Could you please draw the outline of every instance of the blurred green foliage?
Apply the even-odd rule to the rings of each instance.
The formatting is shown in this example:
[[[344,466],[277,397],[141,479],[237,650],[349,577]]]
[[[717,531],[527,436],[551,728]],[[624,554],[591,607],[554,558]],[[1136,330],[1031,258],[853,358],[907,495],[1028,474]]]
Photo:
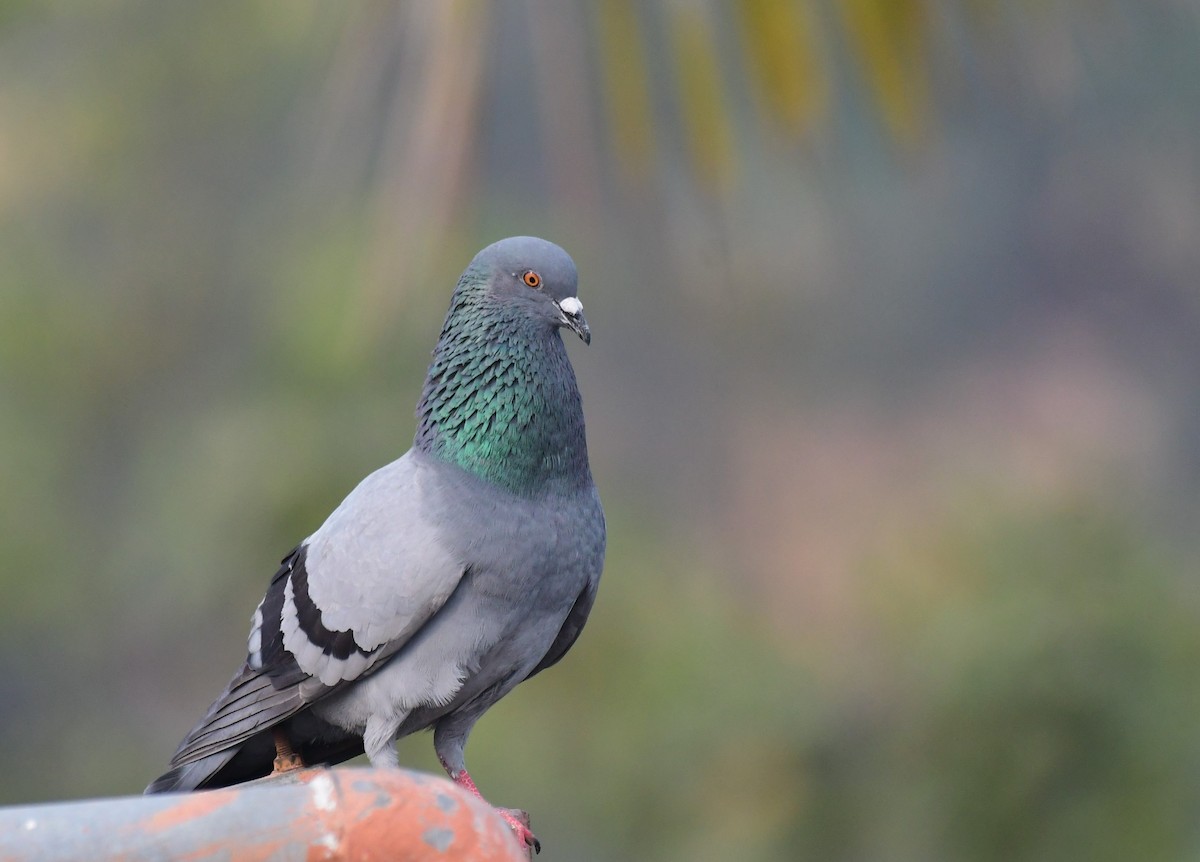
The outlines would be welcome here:
[[[594,469],[610,516],[610,556],[595,616],[571,657],[497,706],[475,731],[471,770],[494,802],[529,808],[550,859],[1188,859],[1200,852],[1195,662],[1200,655],[1195,527],[1200,476],[1200,303],[1200,144],[1198,17],[1184,0],[996,4],[982,0],[359,4],[112,1],[100,5],[0,3],[0,750],[2,803],[138,792],[241,661],[249,616],[280,555],[314,528],[359,478],[408,447],[418,386],[454,279],[476,248],[505,234],[544,233],[576,255],[595,345],[573,351],[587,410]],[[404,762],[436,771],[428,738],[403,741]]]

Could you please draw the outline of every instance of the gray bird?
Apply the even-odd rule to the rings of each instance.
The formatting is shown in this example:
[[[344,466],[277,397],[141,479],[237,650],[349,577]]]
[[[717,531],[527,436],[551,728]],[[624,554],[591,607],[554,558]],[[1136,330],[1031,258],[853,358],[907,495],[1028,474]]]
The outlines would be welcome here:
[[[581,311],[574,262],[560,247],[536,237],[505,238],[479,252],[458,281],[424,384],[413,446],[405,455],[362,480],[321,526],[283,559],[253,617],[246,662],[177,749],[168,771],[147,787],[147,793],[221,787],[266,775],[294,754],[308,763],[338,763],[365,751],[374,767],[397,767],[396,738],[432,727],[436,754],[452,780],[479,795],[465,767],[464,750],[471,728],[484,712],[521,682],[558,662],[576,640],[594,603],[607,539],[601,503],[590,473],[579,390],[559,329],[568,328],[590,345],[590,331]],[[526,845],[539,847],[533,834],[506,809],[499,809]]]

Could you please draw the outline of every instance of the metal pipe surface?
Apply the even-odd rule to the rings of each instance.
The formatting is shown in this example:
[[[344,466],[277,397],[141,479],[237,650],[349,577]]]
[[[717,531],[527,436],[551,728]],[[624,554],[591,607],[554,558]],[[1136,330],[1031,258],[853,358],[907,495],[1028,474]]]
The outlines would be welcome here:
[[[178,859],[238,862],[308,860],[371,862],[375,860],[521,862],[529,859],[504,821],[484,802],[444,779],[408,770],[312,768],[218,790],[0,808],[0,862],[73,862],[77,860],[144,862]]]

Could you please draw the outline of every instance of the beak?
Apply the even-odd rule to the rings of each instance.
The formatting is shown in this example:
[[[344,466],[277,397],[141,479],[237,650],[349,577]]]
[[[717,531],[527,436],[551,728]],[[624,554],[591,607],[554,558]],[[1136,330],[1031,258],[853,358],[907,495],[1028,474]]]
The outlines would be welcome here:
[[[590,329],[583,315],[582,303],[575,297],[566,297],[558,305],[562,318],[563,325],[569,328],[578,335],[585,344],[590,345],[591,339]]]

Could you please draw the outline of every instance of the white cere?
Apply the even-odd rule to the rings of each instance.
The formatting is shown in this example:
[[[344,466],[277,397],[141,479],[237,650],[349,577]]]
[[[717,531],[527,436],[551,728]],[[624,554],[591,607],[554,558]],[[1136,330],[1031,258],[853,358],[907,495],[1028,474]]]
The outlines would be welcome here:
[[[575,297],[567,297],[559,303],[560,307],[564,313],[570,316],[578,316],[582,311],[583,307],[581,301]]]

